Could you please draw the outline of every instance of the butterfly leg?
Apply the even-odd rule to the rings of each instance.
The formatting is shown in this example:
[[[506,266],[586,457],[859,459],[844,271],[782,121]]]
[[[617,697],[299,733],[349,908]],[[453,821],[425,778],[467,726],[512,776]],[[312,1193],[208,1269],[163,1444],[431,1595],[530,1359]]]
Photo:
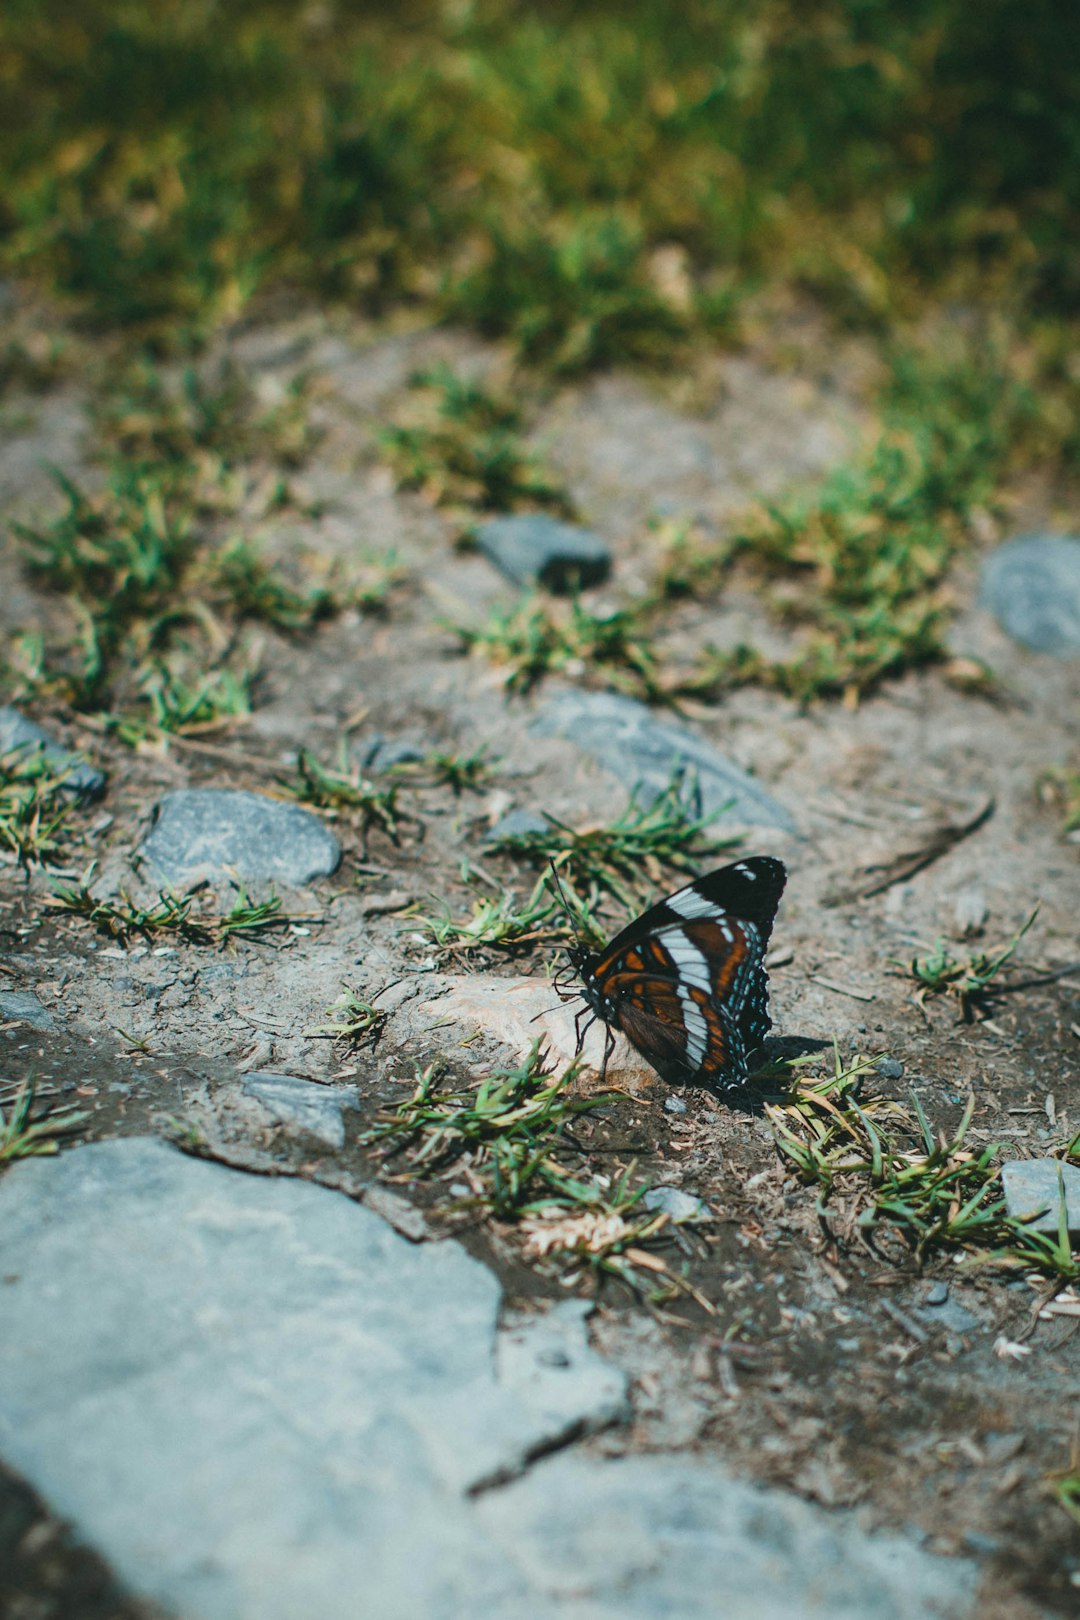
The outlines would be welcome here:
[[[575,1018],[575,1032],[576,1038],[575,1057],[579,1056],[583,1048],[584,1041],[589,1029],[596,1020],[596,1015],[587,1004],[580,1009]],[[582,1021],[588,1017],[588,1021],[582,1029]]]
[[[615,1038],[611,1025],[605,1024],[605,1042],[599,1078],[600,1084],[605,1083],[607,1064],[615,1049]]]

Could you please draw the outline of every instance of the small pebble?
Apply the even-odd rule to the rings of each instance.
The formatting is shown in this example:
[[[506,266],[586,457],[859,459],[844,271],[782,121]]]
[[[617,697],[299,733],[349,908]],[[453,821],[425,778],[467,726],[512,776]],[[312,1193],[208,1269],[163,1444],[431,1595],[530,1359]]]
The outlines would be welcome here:
[[[538,512],[496,518],[483,523],[475,531],[476,545],[492,564],[515,583],[524,586],[540,584],[553,591],[567,591],[599,584],[607,579],[611,569],[611,553],[606,544],[593,532],[580,526],[564,523]]]
[[[104,774],[86,763],[54,741],[44,730],[13,706],[0,706],[0,754],[18,749],[26,757],[31,757],[40,749],[50,770],[62,776],[65,794],[77,800],[87,800],[98,796],[105,789],[106,779]]]
[[[208,879],[212,881],[237,876],[242,880],[274,880],[300,886],[335,871],[342,857],[339,843],[318,818],[303,808],[248,791],[216,788],[180,789],[166,794],[157,806],[155,823],[140,851],[158,878],[177,886]]]
[[[254,1071],[245,1075],[242,1083],[244,1093],[255,1100],[270,1116],[288,1130],[308,1133],[329,1146],[341,1148],[345,1141],[344,1110],[358,1107],[356,1086],[331,1087],[302,1078],[270,1071]]]
[[[876,1065],[877,1073],[884,1079],[894,1081],[899,1080],[904,1075],[904,1066],[900,1061],[889,1057],[883,1057]]]
[[[57,1021],[49,1010],[44,1006],[33,992],[20,990],[0,990],[0,1020],[20,1022],[34,1029],[46,1031],[57,1029]]]
[[[1055,1235],[1058,1229],[1062,1201],[1064,1197],[1066,1224],[1071,1235],[1080,1234],[1080,1169],[1057,1158],[1038,1158],[1007,1161],[1002,1165],[1002,1182],[1008,1214],[1011,1218],[1028,1222],[1037,1231]]]
[[[517,809],[511,811],[495,823],[483,837],[483,843],[495,843],[506,840],[545,835],[551,832],[551,824],[544,816],[527,809]]]
[[[1015,538],[991,553],[983,567],[981,598],[1010,637],[1031,650],[1068,657],[1080,654],[1080,538],[1054,535],[1028,535]]]
[[[361,768],[383,773],[395,766],[422,762],[426,756],[424,750],[416,743],[404,738],[385,739],[381,734],[377,734],[368,743],[359,756]]]
[[[656,1186],[645,1193],[642,1202],[645,1208],[651,1211],[661,1211],[666,1214],[675,1222],[705,1219],[711,1214],[703,1200],[672,1186]]]
[[[955,934],[960,938],[971,937],[981,932],[989,914],[989,907],[985,895],[978,889],[971,888],[962,890],[954,897],[953,908],[953,922]]]
[[[973,1553],[989,1557],[997,1555],[1001,1550],[1001,1543],[999,1539],[986,1533],[974,1530],[965,1530],[962,1536],[962,1540],[967,1549]]]
[[[927,1290],[925,1297],[925,1304],[930,1307],[936,1307],[944,1305],[949,1297],[949,1287],[947,1283],[939,1281],[931,1284]]]
[[[688,1112],[688,1107],[686,1103],[681,1097],[674,1095],[670,1095],[665,1100],[663,1106],[664,1110],[670,1114],[675,1115],[684,1115]]]

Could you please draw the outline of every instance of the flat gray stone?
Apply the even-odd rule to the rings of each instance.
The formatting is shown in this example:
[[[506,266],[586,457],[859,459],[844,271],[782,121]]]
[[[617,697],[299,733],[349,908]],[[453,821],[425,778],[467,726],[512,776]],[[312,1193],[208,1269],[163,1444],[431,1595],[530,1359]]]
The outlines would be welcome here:
[[[589,1344],[586,1322],[593,1308],[591,1302],[574,1299],[561,1301],[542,1313],[520,1318],[504,1325],[496,1344],[496,1368],[500,1384],[518,1395],[535,1412],[549,1433],[563,1437],[591,1432],[628,1419],[630,1412],[625,1376],[594,1351]]]
[[[1002,1181],[1008,1216],[1029,1224],[1039,1231],[1055,1234],[1058,1232],[1062,1193],[1065,1199],[1067,1228],[1071,1235],[1080,1235],[1080,1169],[1055,1158],[1007,1161],[1002,1166]]]
[[[18,1020],[39,1031],[51,1031],[57,1028],[57,1021],[49,1010],[44,1006],[33,992],[16,990],[0,990],[0,1021],[6,1022]]]
[[[490,1540],[511,1550],[533,1599],[528,1615],[555,1613],[578,1620],[788,1620],[827,1616],[832,1620],[956,1620],[972,1612],[976,1572],[969,1561],[936,1559],[901,1535],[865,1535],[847,1513],[828,1513],[778,1489],[765,1491],[736,1480],[719,1467],[684,1458],[656,1455],[601,1462],[564,1452],[502,1490],[488,1493],[478,1502],[478,1516]]]
[[[1069,657],[1080,655],[1080,538],[1051,535],[1027,535],[1015,538],[994,551],[983,564],[980,598],[1011,638],[1032,650]]]
[[[695,777],[702,814],[715,814],[728,807],[733,820],[747,824],[773,826],[794,834],[797,830],[791,814],[752,777],[682,725],[655,717],[645,705],[621,695],[603,692],[567,692],[547,701],[532,727],[537,735],[566,737],[649,802],[665,790],[677,769]]]
[[[50,737],[46,731],[11,705],[0,706],[0,755],[18,749],[31,753],[41,749],[51,770],[62,776],[65,792],[75,799],[84,800],[94,798],[102,793],[106,784],[106,775],[80,759]]]
[[[542,585],[553,591],[566,591],[602,583],[611,574],[611,551],[600,537],[584,527],[559,521],[543,514],[526,513],[491,519],[479,525],[474,532],[478,548],[505,576],[521,586]]]
[[[535,836],[547,835],[552,830],[551,824],[546,817],[528,809],[517,809],[510,812],[493,825],[483,838],[484,843],[489,844]]]
[[[699,1221],[709,1219],[712,1213],[701,1198],[686,1193],[680,1189],[672,1186],[660,1185],[650,1189],[643,1195],[642,1204],[649,1211],[661,1211],[667,1214],[672,1221],[678,1223],[694,1220]]]
[[[288,1131],[306,1133],[334,1148],[343,1148],[345,1141],[344,1110],[358,1108],[357,1087],[326,1085],[298,1077],[267,1071],[252,1071],[243,1077],[243,1090]]]
[[[107,1560],[125,1583],[184,1620],[357,1620],[475,1620],[655,1620],[790,1620],[791,1615],[847,1620],[964,1620],[973,1613],[974,1570],[970,1561],[934,1559],[909,1537],[865,1534],[852,1517],[734,1480],[720,1466],[664,1456],[594,1459],[570,1453],[535,1465],[516,1484],[495,1484],[556,1443],[622,1413],[626,1388],[586,1343],[584,1302],[568,1301],[497,1336],[499,1284],[452,1241],[416,1249],[346,1197],[299,1181],[245,1176],[142,1138],[125,1138],[14,1166],[0,1181],[0,1269],[9,1276],[0,1317],[0,1451]]]
[[[571,1312],[507,1347],[503,1383],[495,1351],[500,1289],[497,1280],[453,1241],[413,1246],[368,1210],[342,1195],[298,1180],[243,1175],[145,1138],[125,1138],[17,1164],[0,1179],[0,1267],[8,1275],[0,1321],[0,1452],[109,1562],[127,1585],[187,1620],[355,1620],[358,1612],[395,1620],[562,1614],[533,1598],[508,1549],[488,1542],[468,1492],[505,1476],[570,1433],[606,1421],[619,1402],[613,1373],[601,1378]],[[563,1347],[567,1364],[543,1356],[553,1345]]]
[[[216,881],[236,875],[243,881],[274,880],[297,887],[334,872],[342,857],[339,843],[316,816],[302,808],[242,790],[202,788],[179,790],[168,794],[158,803],[154,825],[140,851],[159,879],[178,887],[205,880]]]
[[[948,1333],[963,1335],[985,1327],[985,1321],[957,1301],[953,1300],[946,1294],[945,1298],[932,1303],[929,1299],[914,1311],[914,1315],[922,1322],[929,1326],[938,1328]]]

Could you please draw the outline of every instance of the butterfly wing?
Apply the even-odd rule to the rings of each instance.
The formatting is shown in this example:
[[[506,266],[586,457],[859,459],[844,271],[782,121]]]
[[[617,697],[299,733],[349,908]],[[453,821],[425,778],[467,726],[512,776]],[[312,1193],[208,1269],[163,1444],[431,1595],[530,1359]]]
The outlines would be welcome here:
[[[772,1025],[768,1004],[768,987],[767,974],[763,963],[759,962],[753,970],[739,1015],[739,1026],[748,1052],[759,1046]]]
[[[618,934],[596,960],[591,973],[601,994],[615,1010],[613,1020],[663,1077],[713,1086],[740,1086],[747,1078],[746,1052],[758,1045],[770,1026],[763,955],[786,879],[784,864],[769,857],[750,857],[690,883],[646,911]]]
[[[746,1050],[739,1027],[726,1006],[712,1001],[704,992],[689,990],[676,979],[626,974],[621,984],[617,975],[608,988],[616,1003],[615,1022],[634,1046],[668,1083],[682,1084],[693,1083],[718,1089],[744,1084],[747,1077]]]
[[[768,940],[787,876],[785,864],[771,857],[753,856],[696,879],[655,904],[631,922],[613,938],[599,957],[597,968],[602,972],[606,963],[615,960],[634,945],[665,927],[682,921],[731,917],[752,923],[757,927],[763,948]]]

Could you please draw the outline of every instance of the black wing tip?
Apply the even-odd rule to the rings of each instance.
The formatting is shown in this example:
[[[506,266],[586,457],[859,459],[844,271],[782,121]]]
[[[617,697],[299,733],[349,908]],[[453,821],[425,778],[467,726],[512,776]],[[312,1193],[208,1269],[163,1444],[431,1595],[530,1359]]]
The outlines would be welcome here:
[[[771,923],[786,885],[788,873],[786,865],[775,856],[750,855],[699,878],[694,886],[737,919],[757,923],[766,922]]]
[[[766,855],[749,855],[720,870],[737,872],[743,869],[750,869],[760,876],[767,876],[778,882],[786,883],[787,875],[787,868],[784,862],[777,857]]]

